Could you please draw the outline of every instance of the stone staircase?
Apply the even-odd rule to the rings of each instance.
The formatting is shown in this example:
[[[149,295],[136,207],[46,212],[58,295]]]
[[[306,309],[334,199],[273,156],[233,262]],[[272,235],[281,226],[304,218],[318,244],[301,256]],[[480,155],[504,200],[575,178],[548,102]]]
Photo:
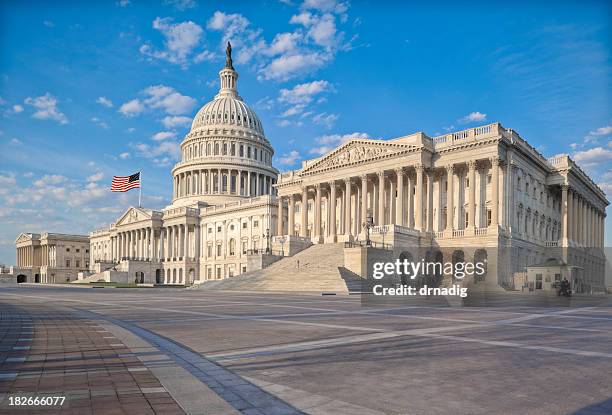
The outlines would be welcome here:
[[[283,258],[264,269],[249,272],[242,275],[221,280],[207,281],[193,288],[208,290],[283,291],[294,292],[320,292],[341,293],[360,292],[362,279],[357,275],[344,268],[344,244],[321,244],[312,246],[290,257]]]

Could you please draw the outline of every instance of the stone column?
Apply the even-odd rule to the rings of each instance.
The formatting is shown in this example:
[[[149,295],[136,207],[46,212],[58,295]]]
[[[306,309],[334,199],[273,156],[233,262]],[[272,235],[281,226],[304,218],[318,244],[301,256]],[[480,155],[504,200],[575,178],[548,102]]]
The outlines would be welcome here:
[[[314,240],[313,242],[318,243],[321,241],[321,229],[322,225],[321,210],[321,184],[315,184],[315,193],[316,191],[315,197],[314,228],[313,232]]]
[[[185,258],[190,258],[190,254],[189,233],[189,228],[188,224],[184,224],[186,225],[183,225],[184,229],[184,236],[183,257]]]
[[[147,255],[149,259],[149,260],[153,260],[156,256],[154,250],[155,252],[155,232],[153,226],[150,226],[152,227],[148,229],[149,239],[149,251]]]
[[[368,179],[366,174],[362,175],[361,176],[361,218],[363,222],[365,222],[367,218],[367,209],[368,183]]]
[[[376,225],[381,226],[385,224],[385,212],[384,208],[385,208],[384,202],[385,188],[385,175],[384,171],[380,171],[377,173],[378,177],[378,218]]]
[[[415,166],[416,172],[416,196],[415,200],[416,204],[415,224],[416,230],[423,231],[423,182],[423,175],[424,167],[422,164],[418,164]]]
[[[251,190],[251,172],[249,171],[247,171],[247,196],[251,197],[250,196],[252,195]]]
[[[566,246],[569,246],[574,237],[573,232],[573,227],[574,215],[573,208],[574,200],[573,202],[574,194],[573,189],[569,188],[567,195],[568,198],[567,203],[567,237]]]
[[[293,236],[295,231],[295,196],[296,195],[293,194],[289,195],[288,217],[288,235]]]
[[[468,229],[472,231],[475,227],[476,202],[475,204],[476,186],[475,174],[476,170],[476,161],[471,159],[468,163],[469,189],[468,214]]]
[[[396,168],[395,171],[397,179],[397,196],[396,201],[395,220],[395,224],[400,226],[404,226],[404,173],[403,168]]]
[[[426,171],[427,181],[427,200],[426,209],[427,213],[426,220],[426,231],[431,232],[433,231],[433,214],[434,210],[433,203],[433,188],[434,174],[433,169],[429,169]]]
[[[305,238],[308,234],[307,232],[307,228],[308,222],[307,224],[308,202],[308,189],[306,185],[302,188],[301,211],[301,219],[300,236]]]
[[[561,186],[562,188],[562,213],[561,211],[562,219],[562,243],[564,246],[568,246],[568,226],[570,225],[568,211],[568,186],[565,184]]]
[[[447,217],[446,230],[451,232],[454,226],[454,193],[453,189],[454,185],[454,167],[455,166],[451,165],[446,166],[447,174],[447,201],[446,206],[447,212]]]
[[[491,158],[492,170],[492,202],[491,223],[491,227],[497,228],[499,221],[499,169],[500,161],[498,157]]]
[[[329,222],[328,226],[329,236],[333,243],[336,239],[336,186],[334,180],[328,183],[330,187],[329,200],[329,213],[328,211],[329,218]]]
[[[344,197],[344,234],[350,237],[351,233],[351,179],[344,179],[345,186]]]
[[[277,231],[275,235],[280,236],[284,234],[283,218],[283,197],[278,196],[277,199],[278,204],[277,209]]]

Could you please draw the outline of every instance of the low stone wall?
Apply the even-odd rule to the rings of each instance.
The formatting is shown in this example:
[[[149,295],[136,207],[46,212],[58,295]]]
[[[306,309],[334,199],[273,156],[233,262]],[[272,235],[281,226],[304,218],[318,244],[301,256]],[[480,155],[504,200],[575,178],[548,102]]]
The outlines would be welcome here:
[[[365,279],[372,277],[371,274],[374,262],[385,262],[393,260],[393,251],[370,247],[353,247],[353,248],[344,248],[344,260],[345,268]]]

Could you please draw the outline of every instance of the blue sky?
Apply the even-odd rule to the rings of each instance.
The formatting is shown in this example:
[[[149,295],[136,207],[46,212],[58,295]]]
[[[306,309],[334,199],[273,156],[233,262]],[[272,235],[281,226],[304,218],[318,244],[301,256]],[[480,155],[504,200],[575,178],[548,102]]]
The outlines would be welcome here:
[[[21,231],[85,232],[106,225],[137,200],[137,191],[121,195],[108,192],[111,175],[143,171],[143,204],[158,209],[168,204],[171,196],[171,167],[178,157],[178,147],[195,112],[215,94],[218,87],[217,73],[224,63],[223,41],[230,39],[234,46],[234,65],[240,74],[239,92],[257,112],[276,151],[275,164],[281,171],[298,166],[301,159],[313,157],[353,136],[391,138],[418,131],[433,135],[495,121],[514,129],[546,156],[569,152],[608,193],[612,194],[611,6],[603,1],[520,3],[507,4],[432,2],[417,4],[383,1],[341,1],[327,0],[242,2],[109,0],[94,2],[2,2],[0,11],[0,263],[14,263],[14,240]],[[612,220],[607,221],[607,241],[612,237]]]

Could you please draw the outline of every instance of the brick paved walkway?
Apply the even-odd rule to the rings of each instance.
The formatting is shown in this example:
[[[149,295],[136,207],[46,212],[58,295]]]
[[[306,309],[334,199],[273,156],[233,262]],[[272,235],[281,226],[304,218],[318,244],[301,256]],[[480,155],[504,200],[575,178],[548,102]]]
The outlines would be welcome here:
[[[85,319],[76,319],[68,313],[41,304],[37,305],[28,304],[27,310],[4,303],[0,311],[0,413],[89,414],[170,414],[184,414],[183,410],[164,388],[159,381],[121,341],[93,321]],[[63,406],[9,407],[9,397],[66,396]]]

